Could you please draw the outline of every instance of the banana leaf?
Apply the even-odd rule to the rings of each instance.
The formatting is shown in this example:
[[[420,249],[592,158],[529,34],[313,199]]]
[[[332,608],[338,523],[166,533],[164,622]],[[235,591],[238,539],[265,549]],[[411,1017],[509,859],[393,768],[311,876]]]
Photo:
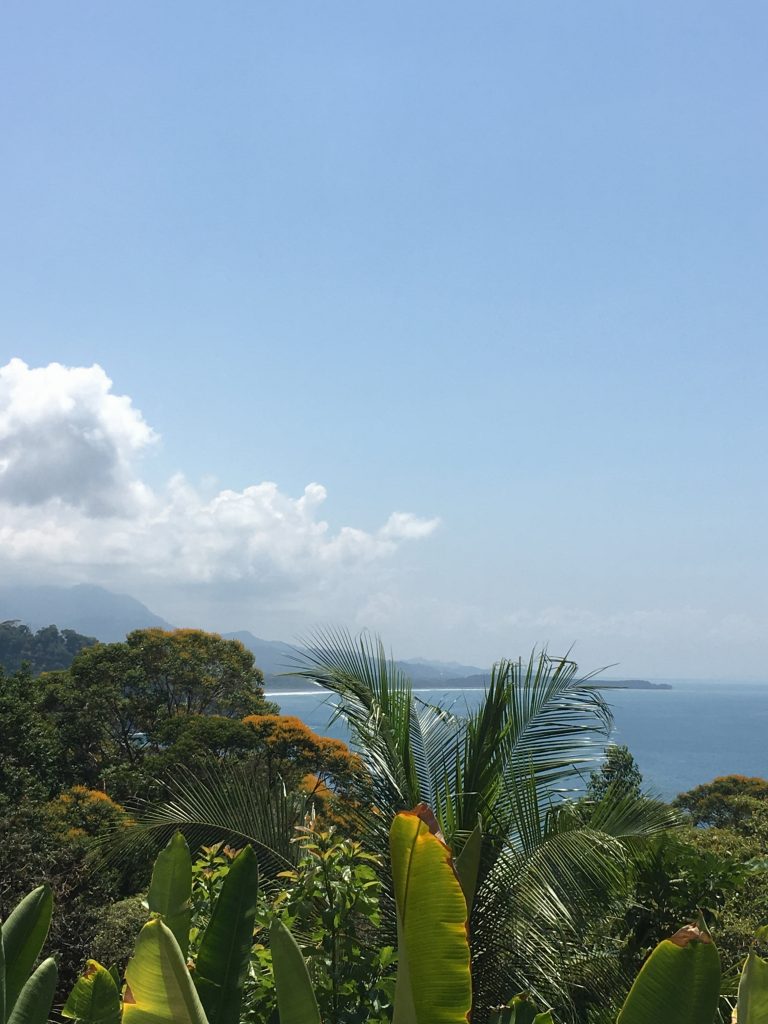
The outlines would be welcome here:
[[[736,1020],[737,1024],[768,1024],[768,962],[750,951],[742,972],[738,989],[737,1015]]]
[[[53,958],[48,958],[40,964],[24,984],[6,1024],[47,1024],[57,985],[57,968]]]
[[[30,892],[14,909],[2,926],[2,936],[5,964],[5,1019],[10,1018],[16,1001],[23,987],[28,980],[41,951],[49,930],[52,913],[53,900],[50,886],[43,885]]]
[[[61,1012],[64,1017],[75,1019],[87,1024],[118,1024],[121,1017],[121,1004],[120,995],[113,974],[96,961],[88,959],[85,970],[76,982]]]
[[[244,984],[249,968],[256,912],[259,880],[258,861],[251,846],[246,846],[234,860],[226,876],[209,922],[202,939],[196,961],[194,981],[210,1024],[238,1024]]]
[[[161,915],[166,925],[174,935],[184,957],[187,956],[191,918],[192,863],[189,849],[183,835],[177,831],[157,857],[153,870],[151,883],[147,899],[148,910]]]
[[[429,808],[421,803],[412,812],[400,812],[394,819],[390,833],[390,847],[397,914],[399,952],[393,1024],[466,1024],[472,1001],[469,947],[467,933],[467,904],[453,864],[451,852],[438,834],[437,824]]]
[[[720,963],[717,949],[707,933],[693,924],[680,929],[671,939],[663,940],[653,951],[636,978],[617,1020],[618,1024],[712,1024],[717,1010],[720,985]]]
[[[280,1024],[320,1024],[320,1015],[305,962],[299,948],[290,932],[278,919],[274,919],[270,928],[270,942]]]
[[[209,1024],[178,944],[173,935],[159,917],[148,922],[139,934],[133,956],[126,969],[126,984],[123,995],[123,1024]]]

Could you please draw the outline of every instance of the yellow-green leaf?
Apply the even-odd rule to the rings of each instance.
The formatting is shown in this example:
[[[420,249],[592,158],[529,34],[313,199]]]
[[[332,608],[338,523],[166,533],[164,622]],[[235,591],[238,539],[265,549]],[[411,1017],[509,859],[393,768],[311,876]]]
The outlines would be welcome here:
[[[126,969],[126,984],[123,995],[123,1024],[208,1024],[203,1008],[188,971],[179,947],[173,935],[160,918],[147,922],[138,938],[134,954]]]
[[[637,977],[619,1015],[617,1024],[712,1024],[717,1009],[720,984],[720,964],[718,952],[708,935],[694,925],[689,925],[679,931],[670,939],[662,941],[654,950]]]
[[[411,812],[402,812],[395,817],[390,833],[390,847],[398,923],[399,953],[393,1024],[465,1024],[471,1005],[470,954],[467,933],[467,910],[465,898],[454,868],[451,852],[439,836],[432,812],[424,805],[420,805]]]
[[[61,1012],[63,1016],[81,1021],[85,1024],[116,1024],[120,1021],[121,1011],[121,1004],[119,991],[112,974],[95,960],[88,960],[85,970],[76,982]]]

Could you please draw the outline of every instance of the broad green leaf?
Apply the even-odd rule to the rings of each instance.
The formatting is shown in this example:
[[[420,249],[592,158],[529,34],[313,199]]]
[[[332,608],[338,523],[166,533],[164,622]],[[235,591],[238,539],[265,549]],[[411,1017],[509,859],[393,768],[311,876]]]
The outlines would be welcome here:
[[[768,963],[754,953],[750,951],[741,976],[738,992],[737,1014],[736,1018],[737,1024],[768,1024]]]
[[[291,933],[278,919],[274,919],[270,928],[270,942],[280,1024],[320,1024],[320,1016],[305,961]]]
[[[154,867],[147,902],[150,911],[161,915],[165,924],[172,932],[185,958],[187,954],[191,917],[192,866],[190,852],[183,835],[178,831],[157,857]]]
[[[398,971],[393,1024],[465,1024],[471,1007],[470,955],[467,934],[467,904],[455,870],[450,850],[437,835],[437,826],[431,811],[424,805],[419,805],[411,812],[401,812],[394,819],[390,833],[390,846],[399,938]]]
[[[77,980],[61,1012],[63,1016],[81,1021],[87,1024],[118,1024],[121,1016],[121,1005],[120,994],[113,975],[99,963],[88,959],[85,971]]]
[[[6,1020],[10,1017],[15,1003],[39,956],[48,933],[51,919],[53,901],[50,886],[44,885],[32,891],[16,906],[2,926],[5,963],[5,1006]]]
[[[194,980],[210,1024],[238,1024],[244,983],[248,972],[256,912],[259,877],[257,859],[252,848],[247,845],[234,860],[226,876],[198,952]]]
[[[460,853],[456,856],[454,864],[465,898],[469,913],[471,913],[478,878],[482,848],[482,831],[480,821],[473,830]]]
[[[148,922],[139,934],[133,956],[126,969],[126,984],[123,995],[123,1024],[207,1024],[207,1018],[177,942],[173,935],[159,917]]]
[[[717,950],[709,937],[697,927],[690,925],[682,929],[671,939],[664,940],[656,947],[636,978],[617,1020],[618,1024],[711,1024],[717,1011],[720,983],[720,962]]]
[[[547,1011],[536,1015],[533,1021],[533,1024],[554,1024],[554,1019],[552,1016],[551,1011]]]
[[[50,1013],[55,993],[57,981],[57,968],[53,958],[48,958],[40,964],[21,989],[12,1011],[8,1018],[8,1024],[46,1024]]]

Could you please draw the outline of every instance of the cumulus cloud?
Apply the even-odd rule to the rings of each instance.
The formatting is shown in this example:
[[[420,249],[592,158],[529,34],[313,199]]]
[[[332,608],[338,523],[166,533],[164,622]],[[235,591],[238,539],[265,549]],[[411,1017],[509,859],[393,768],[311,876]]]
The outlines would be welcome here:
[[[42,506],[54,500],[93,515],[110,515],[129,507],[132,511],[147,498],[146,490],[133,472],[134,459],[157,438],[128,397],[110,394],[112,383],[101,367],[68,368],[56,363],[32,370],[21,359],[14,359],[0,369],[0,500],[11,505]]]
[[[204,583],[267,578],[293,584],[392,555],[403,542],[428,537],[439,522],[402,512],[392,513],[379,530],[367,531],[348,526],[334,532],[319,514],[327,496],[323,485],[311,482],[297,498],[283,493],[275,482],[259,482],[240,490],[221,490],[212,498],[204,496],[181,475],[174,476],[162,490],[152,489],[140,477],[140,458],[158,438],[129,397],[112,394],[112,382],[100,366],[69,368],[56,363],[33,370],[17,358],[0,369],[0,559],[6,567],[74,569],[79,576],[98,576],[100,569],[125,568],[148,578]]]

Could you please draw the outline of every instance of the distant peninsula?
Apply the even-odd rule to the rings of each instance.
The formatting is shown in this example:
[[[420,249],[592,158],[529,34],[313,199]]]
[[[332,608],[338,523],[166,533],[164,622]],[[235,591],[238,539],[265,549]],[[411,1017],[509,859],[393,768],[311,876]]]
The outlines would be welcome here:
[[[597,678],[596,683],[602,687],[639,690],[671,690],[673,687],[668,683],[659,683],[641,679],[611,680],[604,680]]]

